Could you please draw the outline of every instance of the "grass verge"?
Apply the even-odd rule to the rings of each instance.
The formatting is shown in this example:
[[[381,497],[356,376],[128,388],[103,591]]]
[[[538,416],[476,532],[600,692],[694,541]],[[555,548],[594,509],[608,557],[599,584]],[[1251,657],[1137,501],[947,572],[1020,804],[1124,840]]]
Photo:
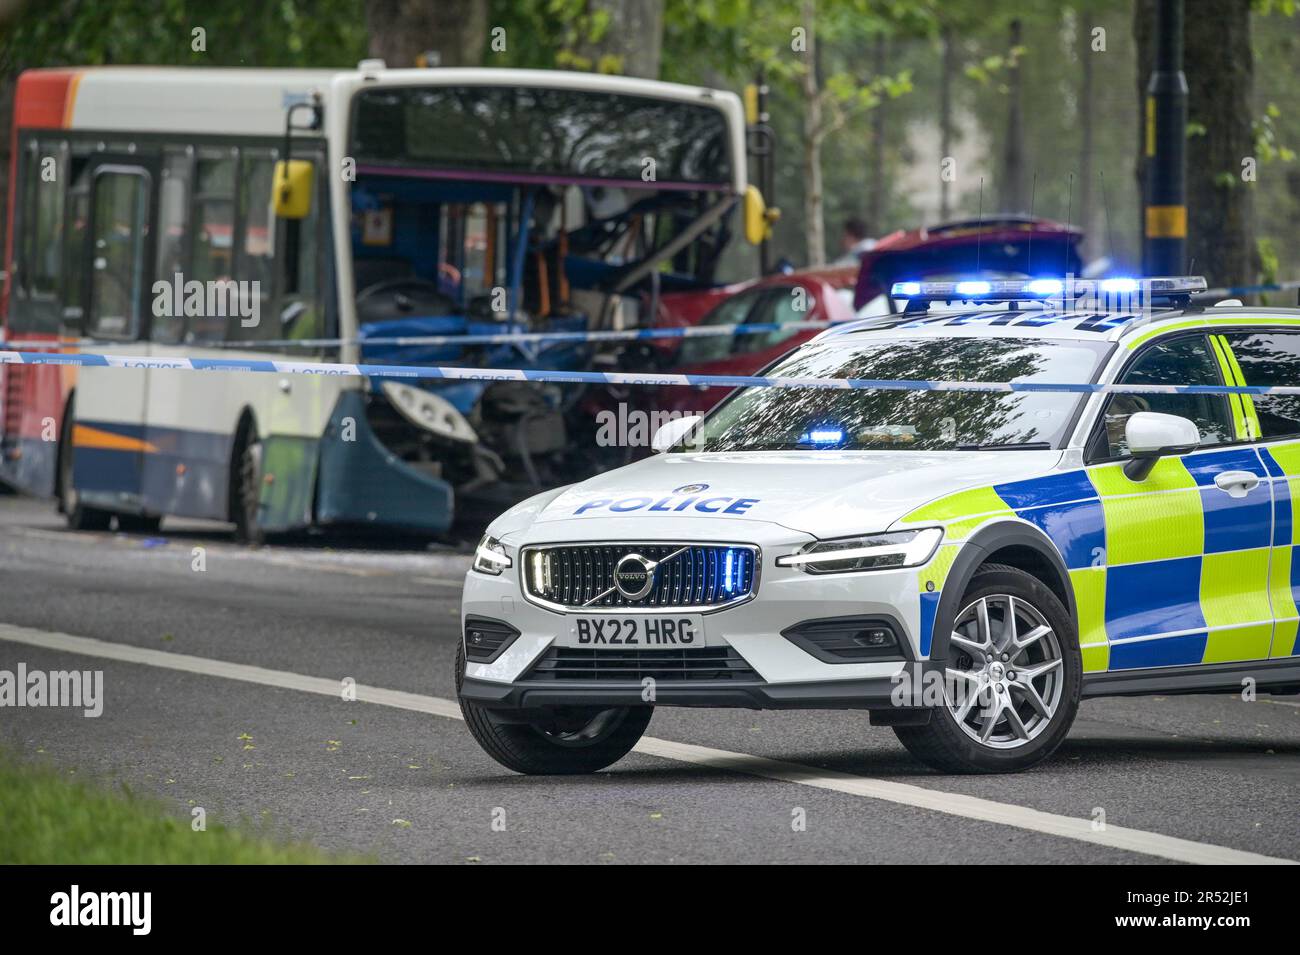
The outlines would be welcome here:
[[[45,766],[22,762],[0,751],[0,864],[311,864],[365,860],[331,856],[308,844],[280,842],[210,823],[205,831],[193,831],[189,821],[177,818],[160,802],[133,794],[127,787],[111,790],[70,779]]]

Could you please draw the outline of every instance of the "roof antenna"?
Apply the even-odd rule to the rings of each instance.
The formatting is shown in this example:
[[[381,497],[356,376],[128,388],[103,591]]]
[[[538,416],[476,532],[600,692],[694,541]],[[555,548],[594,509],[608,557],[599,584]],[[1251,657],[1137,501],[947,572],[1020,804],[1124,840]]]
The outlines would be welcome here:
[[[977,233],[976,254],[975,271],[978,275],[980,267],[980,249],[982,237],[982,204],[983,184],[984,180],[982,176],[980,179],[978,212],[977,223]]]
[[[1026,272],[1032,279],[1032,246],[1034,230],[1033,222],[1031,221],[1028,241],[1027,262],[1027,268]],[[1035,170],[1031,188],[1031,200],[1029,210],[1029,217],[1033,221],[1036,196],[1036,188],[1037,174]]]

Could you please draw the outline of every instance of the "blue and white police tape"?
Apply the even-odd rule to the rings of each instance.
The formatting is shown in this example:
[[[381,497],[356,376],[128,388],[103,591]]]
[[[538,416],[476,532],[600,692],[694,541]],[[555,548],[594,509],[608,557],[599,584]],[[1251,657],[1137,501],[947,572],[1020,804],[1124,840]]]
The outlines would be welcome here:
[[[824,329],[838,323],[822,320],[802,322],[675,326],[620,330],[553,332],[508,332],[485,334],[396,336],[388,337],[255,340],[202,343],[205,348],[329,348],[351,345],[364,346],[396,346],[401,347],[459,345],[470,346],[493,345],[542,345],[551,344],[701,338]],[[12,342],[0,341],[0,348],[29,348],[50,347],[53,343],[48,340],[17,340]],[[94,339],[74,339],[59,342],[59,347],[87,347],[111,342]]]
[[[372,377],[423,380],[521,381],[652,386],[737,387],[911,391],[1030,392],[1069,393],[1300,395],[1300,387],[1284,386],[1163,385],[1015,381],[1009,382],[955,381],[639,373],[378,364],[208,358],[165,357],[71,353],[0,351],[0,364],[52,365],[97,368],[174,370]]]

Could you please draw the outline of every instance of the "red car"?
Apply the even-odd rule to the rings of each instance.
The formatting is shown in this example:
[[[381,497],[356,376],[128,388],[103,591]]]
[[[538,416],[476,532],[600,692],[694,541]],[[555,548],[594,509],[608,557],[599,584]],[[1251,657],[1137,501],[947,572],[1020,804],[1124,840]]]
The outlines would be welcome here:
[[[1018,216],[1001,216],[979,220],[964,220],[926,228],[898,231],[879,240],[873,249],[862,256],[854,293],[854,309],[862,310],[885,295],[881,311],[892,310],[887,294],[894,282],[908,280],[941,280],[945,277],[982,275],[987,278],[1080,275],[1084,267],[1077,248],[1084,237],[1081,230],[1049,220]]]
[[[696,322],[672,321],[664,324],[729,325],[793,325],[788,329],[776,329],[761,333],[717,335],[657,340],[661,369],[684,374],[749,375],[820,332],[820,328],[799,328],[799,323],[848,321],[856,315],[851,301],[858,270],[850,267],[781,273],[729,287],[719,301]],[[731,389],[719,388],[665,388],[653,399],[656,410],[698,412],[709,409]]]
[[[624,350],[620,363],[626,369],[709,375],[751,375],[821,331],[797,327],[799,322],[836,321],[894,313],[900,306],[888,293],[895,281],[937,279],[978,274],[988,277],[1058,276],[1083,272],[1078,247],[1084,235],[1078,230],[1049,220],[1004,216],[895,232],[883,238],[859,259],[859,266],[796,271],[702,291],[663,294],[656,312],[656,326],[789,324],[795,327],[759,333],[661,339],[634,345]],[[633,413],[661,421],[663,413],[690,414],[707,412],[732,389],[728,387],[695,387],[630,388],[613,386],[591,392],[581,404],[587,420],[618,414],[620,422]],[[649,452],[641,443],[603,449],[601,466],[613,467]],[[636,433],[647,435],[655,430],[648,426]]]
[[[842,321],[895,311],[897,305],[888,293],[894,282],[980,274],[989,277],[1059,276],[1083,271],[1078,249],[1083,232],[1050,220],[1005,216],[994,219],[964,221],[891,233],[861,257],[859,267],[796,271],[712,290],[663,296],[657,325],[783,324],[817,320]],[[657,343],[660,370],[689,374],[750,375],[819,332],[815,329],[795,329],[757,334],[661,340]],[[658,410],[700,412],[711,408],[729,389],[721,387],[695,389],[665,388],[652,400]]]

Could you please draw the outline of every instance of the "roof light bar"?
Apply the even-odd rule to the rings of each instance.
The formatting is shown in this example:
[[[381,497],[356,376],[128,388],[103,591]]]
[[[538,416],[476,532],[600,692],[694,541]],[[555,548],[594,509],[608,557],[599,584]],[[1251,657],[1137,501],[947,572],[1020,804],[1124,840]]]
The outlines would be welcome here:
[[[893,283],[892,296],[918,302],[943,301],[998,301],[1063,299],[1071,301],[1086,296],[1138,295],[1145,299],[1162,297],[1189,296],[1207,290],[1207,283],[1203,277],[1195,276],[1139,278],[1115,277],[1097,280],[1089,279],[1076,279],[1067,276],[1063,279],[1043,278],[1020,280],[970,280],[938,282],[905,281]]]

